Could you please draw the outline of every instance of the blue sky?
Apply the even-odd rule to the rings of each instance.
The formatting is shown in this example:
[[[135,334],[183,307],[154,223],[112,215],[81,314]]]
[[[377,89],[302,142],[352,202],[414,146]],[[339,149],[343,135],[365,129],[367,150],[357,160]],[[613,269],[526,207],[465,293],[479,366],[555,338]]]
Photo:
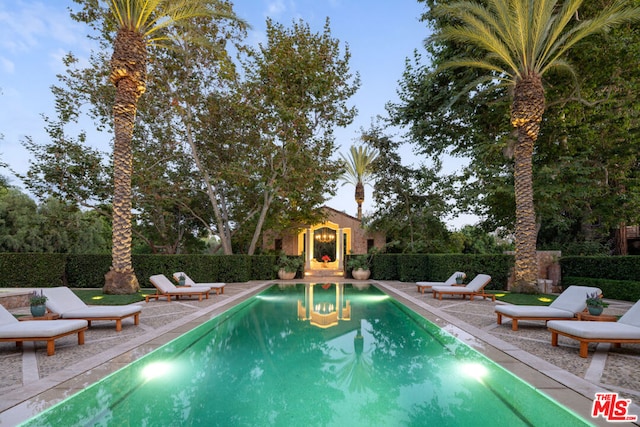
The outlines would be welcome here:
[[[340,152],[346,152],[357,136],[360,128],[368,129],[375,115],[385,115],[385,103],[397,100],[398,83],[404,70],[405,59],[413,57],[413,49],[420,49],[428,34],[425,24],[418,21],[425,5],[414,0],[238,0],[234,2],[235,13],[253,26],[248,39],[251,44],[265,41],[265,20],[267,16],[288,27],[295,20],[302,19],[316,32],[321,32],[326,18],[330,17],[331,35],[350,47],[352,71],[360,72],[361,88],[349,102],[360,111],[352,126],[335,131]],[[29,135],[36,141],[47,141],[42,114],[54,116],[54,105],[50,87],[57,83],[56,75],[64,70],[61,59],[69,50],[82,59],[88,57],[93,43],[86,38],[88,31],[87,26],[71,21],[68,7],[78,8],[72,0],[0,1],[0,133],[5,136],[0,142],[0,159],[19,172],[26,172],[30,158],[19,142]],[[340,186],[338,194],[326,204],[355,216],[356,210],[352,185]],[[109,151],[109,134],[90,139],[90,144],[104,151]],[[366,187],[367,192],[364,211],[371,210],[371,187]],[[12,184],[20,186],[20,182],[7,171],[0,168],[0,174],[10,177]],[[413,157],[408,149],[403,157],[408,164]],[[456,227],[462,224],[459,219],[451,225]]]

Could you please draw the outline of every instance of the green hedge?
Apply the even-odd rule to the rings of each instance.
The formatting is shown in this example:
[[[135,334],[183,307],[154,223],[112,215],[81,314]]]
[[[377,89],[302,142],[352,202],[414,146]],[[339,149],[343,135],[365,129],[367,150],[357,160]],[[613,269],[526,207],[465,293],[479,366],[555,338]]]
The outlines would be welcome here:
[[[105,280],[105,275],[110,269],[112,258],[110,254],[103,255],[68,255],[66,269],[66,281],[71,287],[86,288],[100,288],[104,286]]]
[[[489,274],[493,279],[486,289],[494,289],[501,290],[506,289],[510,273],[514,263],[514,255],[477,255],[455,254],[381,254],[373,256],[371,264],[371,278],[377,280],[396,280],[404,282],[429,281],[445,281],[454,271],[464,271],[469,281],[478,274]]]
[[[618,280],[623,280],[640,281],[640,256],[570,256],[561,258],[560,262],[562,270],[562,276],[585,277]]]
[[[562,284],[565,288],[572,285],[579,286],[593,286],[601,289],[605,298],[610,298],[620,300],[635,302],[640,300],[640,282],[636,281],[616,280],[608,279],[568,276],[562,278]]]
[[[45,287],[65,285],[82,288],[101,288],[104,284],[104,276],[109,270],[111,263],[111,255],[18,254],[0,254],[0,287]],[[440,281],[446,279],[453,271],[464,271],[470,279],[477,274],[484,273],[492,276],[492,281],[487,289],[505,289],[514,258],[510,255],[473,255],[451,254],[438,255],[420,254],[378,254],[373,257],[371,263],[372,278],[379,280],[397,280],[405,282],[426,281]],[[277,260],[273,255],[232,255],[226,256],[210,255],[133,255],[133,267],[141,287],[150,288],[149,277],[155,274],[163,274],[170,278],[175,271],[185,271],[195,282],[245,282],[251,280],[269,280],[276,277],[275,267]],[[297,277],[303,277],[300,271]]]
[[[0,255],[0,287],[20,288],[39,287],[53,287],[65,285],[65,271],[67,256],[63,254],[23,253],[6,253]]]
[[[396,254],[382,254],[380,255],[376,255],[372,258],[371,269],[371,278],[374,278],[378,280],[398,280],[398,258],[402,255]]]
[[[251,257],[251,280],[268,280],[272,279],[276,277],[276,272],[274,268],[277,262],[277,256],[273,255],[256,255]]]
[[[429,273],[429,262],[430,258],[421,254],[408,254],[397,257],[398,265],[397,269],[398,273],[398,279],[403,282],[414,282],[423,280]]]
[[[133,265],[141,287],[151,287],[148,278],[155,274],[163,274],[171,278],[174,272],[183,271],[197,283],[208,282],[245,282],[251,279],[251,257],[246,255],[135,255],[133,259]]]

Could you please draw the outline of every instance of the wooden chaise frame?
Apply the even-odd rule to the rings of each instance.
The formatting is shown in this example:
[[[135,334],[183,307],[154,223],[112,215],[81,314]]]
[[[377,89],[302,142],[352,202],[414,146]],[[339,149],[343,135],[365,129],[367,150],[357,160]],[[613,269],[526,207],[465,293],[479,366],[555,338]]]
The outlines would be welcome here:
[[[589,343],[612,343],[615,347],[619,347],[623,344],[627,343],[640,343],[640,338],[626,339],[604,338],[586,338],[580,337],[560,331],[550,328],[549,329],[552,335],[551,338],[551,343],[553,347],[558,346],[558,335],[562,335],[575,340],[579,341],[580,345],[579,354],[581,358],[587,358],[588,354],[588,347]]]
[[[456,291],[452,290],[450,291],[433,291],[433,298],[436,298],[436,294],[439,294],[439,299],[442,300],[442,294],[451,295],[462,295],[463,299],[466,299],[466,296],[469,295],[471,302],[476,296],[484,298],[482,299],[490,298],[494,303],[496,299],[494,294],[486,294],[483,289],[478,292],[474,292]],[[464,287],[461,288],[464,289]]]
[[[88,329],[88,326],[67,332],[57,335],[49,337],[20,337],[4,338],[0,338],[0,342],[15,342],[17,347],[22,348],[23,341],[47,341],[47,355],[50,356],[55,354],[55,340],[65,336],[74,334],[78,333],[78,345],[83,345],[85,340],[84,337],[84,331]]]
[[[89,318],[83,317],[78,317],[76,319],[83,319],[88,321],[88,326],[90,327],[92,321],[105,321],[116,320],[116,331],[119,332],[122,330],[122,320],[129,317],[134,316],[134,324],[139,326],[139,318],[140,312],[135,312],[137,313],[132,313],[127,315],[119,316],[115,316],[93,317]],[[65,319],[75,319],[76,317],[70,317],[65,317]]]
[[[171,297],[174,296],[176,300],[179,300],[180,296],[187,296],[189,297],[198,296],[198,300],[201,301],[203,296],[207,299],[209,299],[210,290],[206,291],[199,291],[201,290],[191,292],[171,293],[173,292],[160,293],[156,287],[156,294],[148,295],[145,296],[145,302],[147,302],[151,299],[159,300],[160,297],[166,297],[168,302],[171,302]]]
[[[518,321],[520,320],[543,321],[547,322],[553,320],[577,320],[574,314],[574,318],[564,317],[552,317],[518,316],[514,316],[499,312],[496,311],[497,319],[497,324],[500,325],[502,324],[502,317],[504,316],[508,318],[512,319],[512,330],[517,332],[518,328]]]

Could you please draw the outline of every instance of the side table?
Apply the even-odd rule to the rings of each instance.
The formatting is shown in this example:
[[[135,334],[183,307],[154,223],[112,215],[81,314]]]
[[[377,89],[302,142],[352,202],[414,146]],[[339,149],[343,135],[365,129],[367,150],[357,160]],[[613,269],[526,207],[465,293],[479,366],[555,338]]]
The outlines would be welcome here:
[[[592,315],[587,312],[581,312],[577,314],[577,320],[582,321],[592,321],[611,322],[615,322],[618,320],[618,316],[601,314],[599,315]]]
[[[43,316],[38,317],[30,316],[21,316],[17,318],[20,321],[44,320],[56,320],[60,318],[60,315],[56,313],[47,313]]]

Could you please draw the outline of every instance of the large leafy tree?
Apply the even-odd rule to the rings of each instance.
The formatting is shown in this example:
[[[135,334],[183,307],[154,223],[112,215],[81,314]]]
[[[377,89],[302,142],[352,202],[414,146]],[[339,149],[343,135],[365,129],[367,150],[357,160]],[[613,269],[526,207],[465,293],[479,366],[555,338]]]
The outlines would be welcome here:
[[[357,204],[357,218],[362,220],[362,204],[365,199],[365,190],[364,186],[371,177],[372,173],[371,167],[378,154],[377,151],[367,146],[359,145],[361,146],[351,146],[348,157],[341,153],[342,160],[344,161],[345,171],[342,178],[345,182],[355,185],[355,200]]]
[[[109,242],[110,227],[107,221],[93,211],[81,211],[75,204],[62,202],[58,199],[50,198],[37,205],[35,201],[18,189],[10,186],[4,186],[0,185],[0,252],[45,252],[68,253],[108,253],[110,249]]]
[[[373,229],[384,231],[387,238],[387,251],[392,252],[421,253],[430,252],[441,253],[453,251],[446,226],[440,218],[444,216],[446,209],[441,183],[437,175],[438,169],[422,167],[417,169],[404,165],[398,151],[400,143],[384,133],[378,125],[364,132],[361,138],[366,145],[371,147],[379,154],[371,166],[372,176],[375,180],[374,195],[376,210],[370,218],[366,218],[367,225]]]
[[[350,52],[347,46],[342,50],[339,41],[331,36],[330,23],[327,18],[322,32],[313,33],[308,25],[301,20],[289,28],[267,19],[267,43],[249,51],[248,59],[244,64],[246,80],[242,93],[246,96],[247,110],[255,116],[253,138],[257,138],[250,153],[250,171],[255,172],[254,193],[245,195],[252,200],[255,212],[254,230],[247,253],[253,253],[259,241],[263,227],[272,211],[279,212],[270,223],[273,229],[291,225],[292,221],[282,222],[278,217],[301,220],[325,201],[325,194],[334,192],[332,184],[340,177],[341,164],[331,158],[335,151],[334,127],[349,125],[357,110],[346,103],[359,87],[359,76],[351,73],[349,68]]]
[[[515,285],[517,290],[533,292],[537,275],[536,250],[536,220],[533,196],[533,181],[532,156],[545,109],[545,94],[542,76],[551,70],[560,68],[571,69],[564,57],[565,53],[586,37],[624,22],[636,20],[640,17],[640,8],[631,8],[626,1],[616,1],[592,19],[575,21],[582,0],[567,0],[560,4],[553,0],[528,1],[524,0],[488,0],[485,5],[467,1],[439,4],[432,10],[436,16],[445,17],[449,22],[438,29],[430,39],[434,42],[452,42],[473,47],[459,57],[440,64],[440,69],[472,67],[487,71],[473,88],[483,90],[486,86],[493,87],[495,81],[512,89],[512,100],[510,114],[510,122],[518,134],[514,149],[514,176],[516,219],[515,233],[516,245]]]
[[[113,107],[114,131],[114,157],[113,237],[111,270],[106,274],[104,292],[114,294],[131,293],[140,289],[131,263],[131,246],[132,238],[131,219],[132,198],[131,187],[133,158],[131,145],[136,115],[138,101],[146,89],[147,75],[148,45],[157,45],[166,40],[183,36],[182,27],[191,23],[194,18],[213,16],[216,12],[210,1],[202,0],[110,0],[108,4],[111,20],[107,25],[111,25],[115,32],[109,79],[116,89]],[[85,15],[90,21],[96,12],[91,10],[94,2],[89,1],[85,5]]]

